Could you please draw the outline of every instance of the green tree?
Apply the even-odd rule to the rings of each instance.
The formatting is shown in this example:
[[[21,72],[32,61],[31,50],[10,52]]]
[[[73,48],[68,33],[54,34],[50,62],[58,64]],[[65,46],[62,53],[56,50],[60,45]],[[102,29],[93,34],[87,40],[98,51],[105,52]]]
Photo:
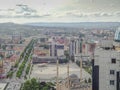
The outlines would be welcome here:
[[[66,61],[68,62],[70,58],[69,53],[67,50],[64,52],[64,54],[66,57]]]
[[[90,77],[88,80],[88,83],[91,83],[92,82]]]
[[[87,80],[85,78],[85,83],[87,83]]]
[[[31,88],[31,82],[28,80],[24,83],[23,90],[31,90],[32,86]]]

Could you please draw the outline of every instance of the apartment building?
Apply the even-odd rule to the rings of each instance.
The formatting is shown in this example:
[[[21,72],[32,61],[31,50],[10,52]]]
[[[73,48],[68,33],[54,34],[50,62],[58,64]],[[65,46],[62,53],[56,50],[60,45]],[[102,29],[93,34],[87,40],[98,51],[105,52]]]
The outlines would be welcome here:
[[[116,47],[111,41],[111,43],[107,41],[106,42],[102,42],[102,45],[99,47],[95,49],[93,63],[93,73],[92,77],[93,81],[93,90],[120,90],[120,51],[115,49]]]

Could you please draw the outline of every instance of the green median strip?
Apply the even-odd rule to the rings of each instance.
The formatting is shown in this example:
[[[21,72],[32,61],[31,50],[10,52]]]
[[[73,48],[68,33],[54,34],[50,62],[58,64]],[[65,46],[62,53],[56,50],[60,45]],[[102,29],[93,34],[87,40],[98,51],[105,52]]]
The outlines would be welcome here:
[[[35,40],[31,40],[31,42],[29,43],[29,45],[27,46],[27,49],[24,50],[26,51],[26,54],[24,58],[24,60],[20,66],[18,71],[17,70],[16,77],[20,78],[21,76],[23,71],[23,72],[33,47],[33,44],[34,44]],[[26,72],[29,72],[29,71],[26,71]],[[27,67],[29,69],[29,67]],[[24,56],[24,55],[23,55]]]

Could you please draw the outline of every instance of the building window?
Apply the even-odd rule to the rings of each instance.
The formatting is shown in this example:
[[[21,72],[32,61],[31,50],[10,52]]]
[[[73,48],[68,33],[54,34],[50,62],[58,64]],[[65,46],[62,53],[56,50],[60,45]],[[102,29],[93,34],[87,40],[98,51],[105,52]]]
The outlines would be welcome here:
[[[111,63],[115,64],[116,62],[116,58],[112,58],[111,61]]]
[[[114,85],[114,83],[115,85],[114,80],[110,80],[110,85]]]
[[[110,70],[110,74],[113,75],[115,74],[115,70]]]

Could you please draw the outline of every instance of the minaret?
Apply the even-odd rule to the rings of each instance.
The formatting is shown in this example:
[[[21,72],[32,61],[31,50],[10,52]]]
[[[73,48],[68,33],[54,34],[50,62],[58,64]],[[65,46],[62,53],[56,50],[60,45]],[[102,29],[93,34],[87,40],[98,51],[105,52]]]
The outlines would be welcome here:
[[[69,63],[68,61],[67,70],[67,78],[68,76],[67,80],[68,90],[70,90],[70,86],[69,77]]]
[[[82,55],[81,53],[80,64],[80,83],[82,79]]]
[[[82,48],[83,44],[83,39],[81,39],[81,48],[80,55],[81,53],[80,60],[80,83],[82,79],[82,56],[83,52]]]
[[[20,40],[22,40],[22,36],[20,31]]]
[[[56,90],[59,90],[59,79],[58,81],[59,77],[59,69],[58,65],[59,67],[59,62],[57,58],[57,69],[56,67],[57,71],[56,84]]]
[[[1,75],[3,72],[3,60],[1,60],[0,72]]]

